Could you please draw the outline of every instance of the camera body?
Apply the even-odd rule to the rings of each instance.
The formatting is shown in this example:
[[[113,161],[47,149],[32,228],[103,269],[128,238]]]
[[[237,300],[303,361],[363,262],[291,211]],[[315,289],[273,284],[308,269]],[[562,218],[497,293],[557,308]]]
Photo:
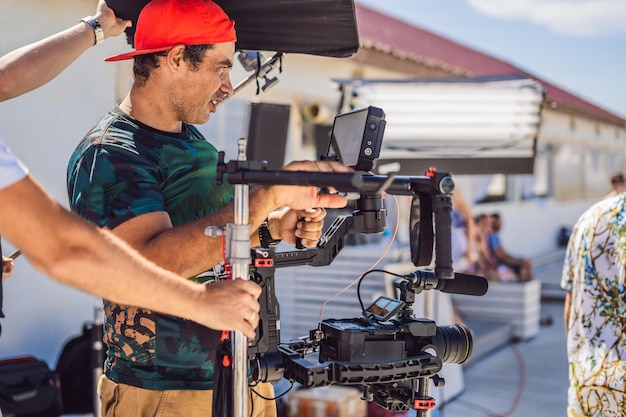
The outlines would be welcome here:
[[[362,318],[344,319],[330,319],[322,321],[320,328],[324,342],[320,344],[319,361],[360,362],[393,361],[399,358],[420,356],[426,353],[439,358],[445,363],[463,363],[470,357],[473,345],[471,333],[467,327],[462,325],[455,325],[437,326],[434,320],[412,317],[408,311],[404,311],[401,316],[388,322],[382,323]]]
[[[390,411],[405,411],[416,406],[416,401],[420,402],[418,381],[434,377],[438,381],[437,374],[441,369],[443,363],[463,363],[470,357],[472,349],[472,340],[470,330],[462,325],[437,326],[435,322],[429,319],[403,316],[388,323],[374,325],[365,319],[356,319],[324,320],[321,324],[322,339],[319,350],[319,362],[341,364],[351,371],[336,376],[337,383],[348,384],[358,384],[363,386],[365,398]]]

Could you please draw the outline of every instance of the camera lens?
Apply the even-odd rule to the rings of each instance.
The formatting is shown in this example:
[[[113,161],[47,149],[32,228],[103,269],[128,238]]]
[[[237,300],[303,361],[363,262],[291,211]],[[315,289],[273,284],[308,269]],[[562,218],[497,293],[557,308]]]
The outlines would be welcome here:
[[[473,342],[470,329],[463,325],[438,326],[434,342],[439,349],[442,361],[448,363],[456,363],[461,364],[468,360],[471,355],[473,346]]]

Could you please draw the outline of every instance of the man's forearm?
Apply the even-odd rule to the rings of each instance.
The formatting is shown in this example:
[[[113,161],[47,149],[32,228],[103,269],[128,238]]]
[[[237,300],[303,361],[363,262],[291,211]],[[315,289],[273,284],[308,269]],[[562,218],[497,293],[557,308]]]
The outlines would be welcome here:
[[[37,88],[53,79],[91,46],[96,42],[95,30],[92,26],[84,22],[79,22],[77,17],[77,24],[72,27],[43,39],[20,48],[0,57],[0,102],[13,98]],[[131,21],[124,21],[116,17],[113,10],[109,8],[104,0],[99,0],[94,18],[99,22],[103,38],[120,35],[125,29],[131,25]]]
[[[255,300],[260,292],[255,283],[230,281],[208,286],[193,283],[161,268],[143,258],[127,244],[108,231],[102,229],[71,213],[61,206],[29,176],[12,185],[0,190],[0,198],[4,203],[0,205],[0,233],[18,248],[38,270],[62,283],[120,304],[137,306],[193,320],[203,325],[217,329],[233,329],[245,331],[252,338],[254,322],[249,321],[249,310],[259,307]],[[229,302],[220,304],[221,299]]]
[[[93,45],[94,35],[93,29],[85,23],[81,22],[71,28],[42,40],[20,48],[0,58],[0,101],[5,101],[40,87],[54,78],[91,46]]]
[[[176,226],[166,225],[157,228],[158,232],[154,236],[141,238],[133,240],[136,235],[135,230],[141,229],[142,225],[133,225],[137,220],[131,220],[113,229],[113,233],[129,243],[143,256],[160,266],[182,276],[187,277],[195,276],[211,268],[223,260],[222,238],[212,238],[205,235],[206,227],[215,226],[224,228],[230,223],[234,223],[234,205],[231,203],[216,213],[188,223]],[[259,243],[257,228],[273,209],[273,202],[264,189],[260,189],[250,193],[248,208],[248,223],[250,227],[250,237],[251,245],[256,247]]]

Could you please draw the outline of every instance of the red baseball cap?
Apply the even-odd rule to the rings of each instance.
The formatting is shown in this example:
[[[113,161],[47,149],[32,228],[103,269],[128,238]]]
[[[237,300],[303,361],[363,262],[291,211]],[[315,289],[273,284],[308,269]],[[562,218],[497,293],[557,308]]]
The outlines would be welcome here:
[[[135,51],[117,55],[104,59],[108,62],[131,59],[135,56],[168,50],[178,44],[191,45],[213,44],[237,41],[234,27],[234,23],[218,5],[209,0],[151,0],[143,9],[138,18],[134,39]]]

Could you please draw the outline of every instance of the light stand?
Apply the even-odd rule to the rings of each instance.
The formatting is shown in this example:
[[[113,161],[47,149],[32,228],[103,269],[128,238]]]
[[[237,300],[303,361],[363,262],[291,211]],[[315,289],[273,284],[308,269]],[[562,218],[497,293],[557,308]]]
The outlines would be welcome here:
[[[250,233],[248,200],[249,186],[245,183],[237,183],[234,188],[234,214],[233,223],[227,224],[225,229],[214,226],[206,227],[205,235],[216,238],[225,235],[225,246],[226,262],[232,266],[232,278],[249,280],[250,245]],[[247,417],[247,390],[248,384],[247,361],[247,338],[241,331],[231,332],[232,354],[231,369],[233,373],[233,407],[227,415],[238,417]],[[238,142],[238,151],[237,162],[246,162],[246,139],[240,138]]]

